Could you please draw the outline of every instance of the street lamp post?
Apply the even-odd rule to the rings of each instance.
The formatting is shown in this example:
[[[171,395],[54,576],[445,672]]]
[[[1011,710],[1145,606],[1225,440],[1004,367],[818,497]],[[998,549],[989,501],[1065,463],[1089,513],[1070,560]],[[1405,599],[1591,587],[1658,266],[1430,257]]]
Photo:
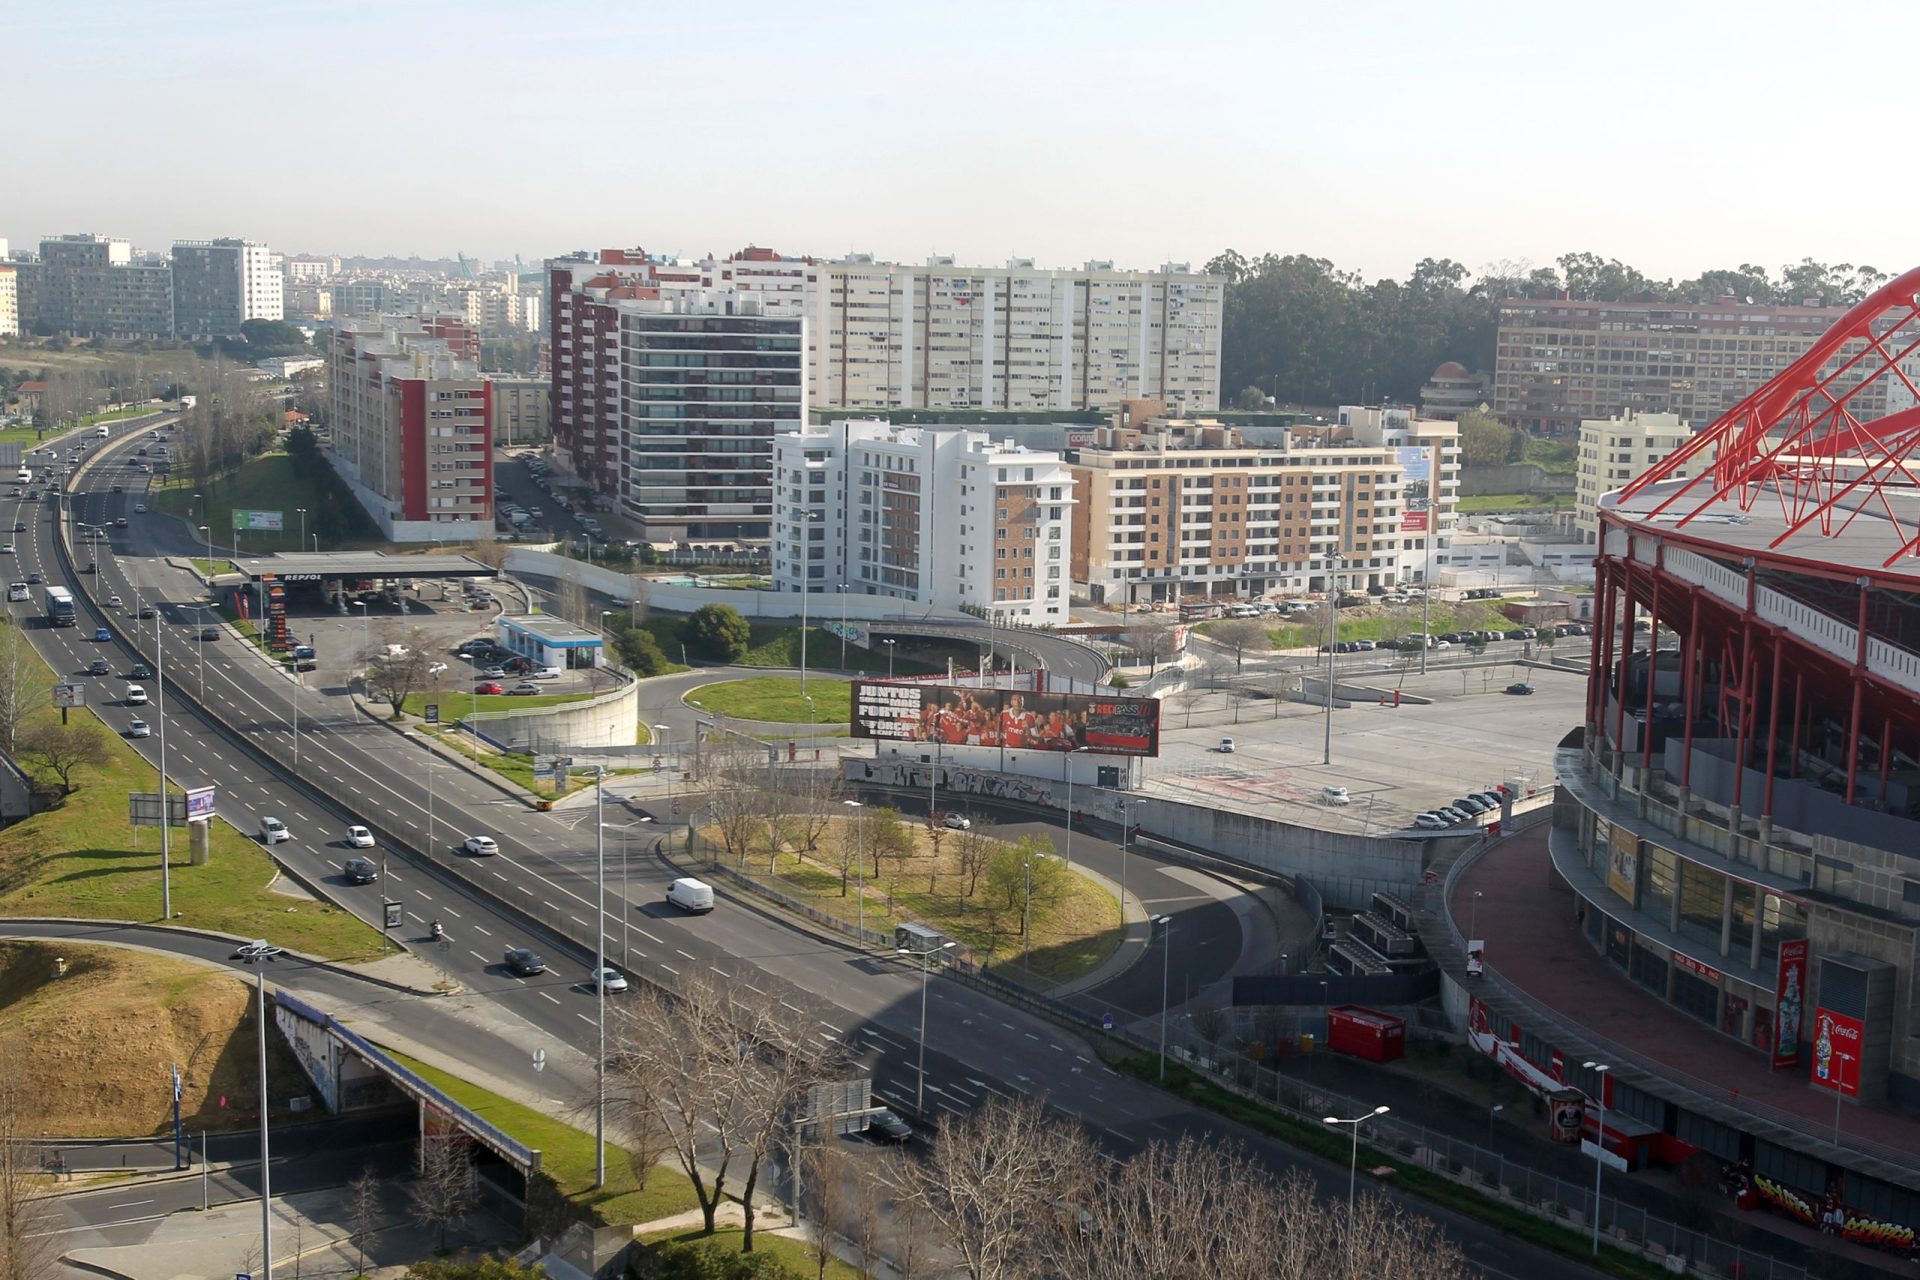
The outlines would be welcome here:
[[[605,762],[596,765],[596,876],[595,969],[596,1013],[598,1044],[596,1058],[596,1120],[595,1187],[604,1187],[606,1178],[605,1108],[606,1032],[606,968],[604,915],[605,911],[604,782]]]
[[[839,584],[839,591],[842,597],[842,628],[840,638],[840,668],[843,673],[847,668],[846,653],[848,625],[848,584],[843,582]]]
[[[300,518],[301,528],[300,539],[297,545],[299,549],[304,549],[306,542],[306,521],[307,509],[303,508],[295,508]]]
[[[896,948],[897,953],[905,955],[917,955],[922,959],[921,1007],[916,1096],[916,1114],[924,1114],[925,1069],[924,1062],[926,1044],[927,998],[928,976],[932,954],[956,947],[957,942],[947,941],[938,947],[915,950],[903,947]]]
[[[164,705],[165,673],[162,623],[156,611],[156,684],[154,696],[159,738],[159,774],[162,814],[161,833],[163,920],[172,920],[170,899],[170,810],[166,765],[166,715]],[[138,614],[136,609],[136,627]]]
[[[1389,1112],[1389,1106],[1382,1104],[1363,1116],[1347,1119],[1331,1116],[1323,1117],[1323,1122],[1330,1126],[1348,1125],[1352,1133],[1352,1148],[1350,1158],[1350,1175],[1347,1252],[1348,1256],[1348,1274],[1351,1279],[1354,1273],[1354,1251],[1355,1205],[1357,1189],[1357,1145],[1360,1126],[1377,1116]]]
[[[854,820],[855,824],[856,847],[854,863],[858,901],[859,940],[863,949],[866,942],[866,932],[864,924],[863,818],[861,811],[864,807],[861,801],[845,800],[844,805],[855,810]]]
[[[256,969],[256,1018],[259,1081],[262,1238],[262,1274],[265,1280],[271,1280],[273,1273],[269,1133],[269,1108],[267,1074],[264,967],[282,953],[282,948],[258,941],[241,947],[231,958]]]
[[[1843,1092],[1839,1087],[1839,1081],[1846,1078],[1844,1067],[1838,1064],[1855,1060],[1852,1055],[1840,1050],[1834,1050],[1834,1056],[1838,1061],[1835,1068],[1840,1074],[1836,1075],[1834,1091],[1835,1097],[1834,1132],[1834,1141],[1837,1146],[1841,1139],[1841,1111]]]
[[[1325,725],[1323,749],[1323,765],[1331,764],[1331,745],[1335,691],[1335,680],[1338,602],[1340,593],[1337,574],[1343,559],[1337,555],[1328,556],[1327,590],[1328,594],[1328,619],[1327,664],[1325,698]]]
[[[361,610],[363,623],[363,664],[371,662],[370,616],[368,603],[363,600],[354,600],[353,605]],[[370,699],[370,690],[363,690]]]
[[[1164,1085],[1166,1060],[1170,967],[1170,915],[1163,914],[1149,917],[1150,936],[1153,926],[1161,927],[1162,935],[1163,959],[1163,983],[1159,1061],[1159,1081]]]
[[[1610,1069],[1609,1065],[1589,1060],[1582,1064],[1585,1068],[1595,1073],[1598,1110],[1596,1129],[1594,1195],[1591,1252],[1596,1258],[1598,1253],[1602,1185],[1601,1180],[1604,1163],[1605,1075]]]
[[[894,678],[894,653],[897,640],[890,638],[883,638],[882,643],[887,647],[888,661],[888,677],[890,681]]]
[[[1472,891],[1470,905],[1470,918],[1469,939],[1477,938],[1477,906],[1480,899],[1484,896],[1482,891]]]
[[[1067,831],[1065,849],[1065,863],[1070,869],[1073,844],[1074,822],[1074,813],[1072,804],[1073,782],[1072,757],[1088,750],[1085,746],[1073,748],[1063,754],[1063,770],[1066,782],[1066,823]]]

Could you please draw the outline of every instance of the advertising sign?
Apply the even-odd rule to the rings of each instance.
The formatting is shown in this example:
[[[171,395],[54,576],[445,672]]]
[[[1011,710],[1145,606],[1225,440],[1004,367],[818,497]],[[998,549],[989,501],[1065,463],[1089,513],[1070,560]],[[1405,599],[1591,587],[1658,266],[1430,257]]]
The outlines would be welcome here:
[[[1630,905],[1636,905],[1637,878],[1639,847],[1638,838],[1629,830],[1615,823],[1610,830],[1607,865],[1608,886]]]
[[[55,683],[53,687],[53,706],[57,708],[75,708],[84,706],[84,691],[80,686],[66,683]]]
[[[1803,1003],[1809,943],[1804,939],[1781,942],[1777,972],[1775,1034],[1771,1055],[1771,1066],[1775,1069],[1796,1064],[1799,1058],[1799,1041],[1803,1012]]]
[[[1718,983],[1722,976],[1719,971],[1675,950],[1672,955],[1672,962],[1678,968],[1688,971],[1709,982]]]
[[[187,821],[211,821],[216,815],[216,788],[211,786],[188,789],[185,794],[185,813]]]
[[[280,531],[284,530],[283,511],[276,511],[233,509],[231,513],[233,531],[256,530],[254,531]]]
[[[1481,976],[1484,971],[1484,960],[1485,944],[1483,940],[1474,939],[1467,942],[1466,961],[1466,971],[1469,976]]]
[[[440,708],[438,704],[429,704],[424,709],[424,723],[429,724],[438,724],[440,720]]]
[[[1816,1012],[1813,1058],[1812,1083],[1850,1097],[1859,1097],[1860,1065],[1864,1028],[1861,1021],[1820,1007]]]
[[[1097,754],[1157,757],[1160,704],[1158,700],[951,686],[854,681],[853,690],[852,737],[878,740],[984,746],[1065,753],[1082,748]]]
[[[1427,533],[1431,531],[1431,498],[1433,471],[1431,450],[1426,446],[1396,448],[1395,453],[1404,473],[1404,512],[1399,529],[1404,533]]]

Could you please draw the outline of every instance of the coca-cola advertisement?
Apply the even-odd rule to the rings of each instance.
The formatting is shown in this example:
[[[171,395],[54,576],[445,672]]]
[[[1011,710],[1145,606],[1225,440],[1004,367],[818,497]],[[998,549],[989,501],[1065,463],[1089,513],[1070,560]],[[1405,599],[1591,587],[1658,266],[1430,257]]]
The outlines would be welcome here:
[[[1808,950],[1808,942],[1804,939],[1784,941],[1780,944],[1777,977],[1777,1009],[1771,1058],[1772,1067],[1776,1070],[1797,1063],[1800,1055],[1800,1037],[1803,1014]]]
[[[1816,1086],[1830,1089],[1849,1097],[1859,1097],[1861,1051],[1863,1046],[1864,1028],[1862,1021],[1820,1007],[1815,1013],[1811,1081]]]

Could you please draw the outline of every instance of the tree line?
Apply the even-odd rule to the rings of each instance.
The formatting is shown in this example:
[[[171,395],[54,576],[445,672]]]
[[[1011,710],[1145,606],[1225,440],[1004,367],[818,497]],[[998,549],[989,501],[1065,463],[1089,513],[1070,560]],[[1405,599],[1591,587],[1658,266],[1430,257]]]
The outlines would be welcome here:
[[[1550,267],[1508,261],[1484,266],[1477,274],[1448,258],[1423,258],[1404,281],[1383,277],[1372,282],[1321,257],[1266,254],[1253,259],[1229,249],[1207,263],[1205,270],[1226,277],[1221,385],[1223,401],[1257,409],[1267,396],[1284,405],[1319,406],[1387,400],[1416,403],[1419,390],[1439,365],[1451,359],[1477,371],[1492,369],[1500,303],[1509,298],[1551,298],[1565,293],[1578,300],[1708,302],[1727,297],[1759,304],[1851,305],[1886,283],[1888,275],[1870,266],[1830,265],[1806,259],[1773,272],[1754,264],[1715,269],[1685,280],[1654,279],[1627,264],[1590,253],[1565,253]]]

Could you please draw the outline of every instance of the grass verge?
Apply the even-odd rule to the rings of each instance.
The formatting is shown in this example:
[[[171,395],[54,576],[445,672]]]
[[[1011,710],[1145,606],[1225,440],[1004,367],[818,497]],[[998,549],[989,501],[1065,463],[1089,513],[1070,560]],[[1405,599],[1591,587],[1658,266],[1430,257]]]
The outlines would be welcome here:
[[[534,795],[548,799],[570,794],[592,784],[591,776],[570,772],[565,790],[556,792],[549,782],[542,781],[535,785],[533,756],[527,754],[498,752],[475,747],[460,731],[443,728],[440,742]],[[431,732],[431,727],[419,726],[421,732]],[[610,777],[619,771],[610,771]]]
[[[1551,474],[1575,474],[1578,462],[1578,441],[1529,436],[1526,442],[1524,462],[1534,464]]]
[[[1418,604],[1402,606],[1362,606],[1341,610],[1337,625],[1337,640],[1392,640],[1421,629],[1422,608]],[[1475,601],[1452,604],[1433,603],[1428,610],[1427,629],[1436,634],[1460,630],[1506,630],[1518,625],[1501,613],[1496,601]],[[1327,641],[1323,612],[1321,623],[1296,623],[1269,628],[1268,636],[1276,649],[1318,648]],[[1199,630],[1206,633],[1222,624],[1216,621],[1200,624]]]
[[[541,1173],[537,1181],[595,1223],[620,1225],[649,1223],[697,1208],[697,1201],[685,1176],[661,1164],[649,1169],[643,1184],[624,1149],[609,1144],[606,1186],[594,1187],[595,1154],[592,1134],[393,1050],[387,1052],[477,1114],[526,1145],[541,1150]]]
[[[151,509],[188,518],[196,525],[207,524],[218,540],[236,543],[243,553],[262,553],[300,550],[303,531],[299,509],[304,508],[311,514],[331,499],[325,490],[300,473],[289,454],[270,452],[247,460],[233,473],[216,477],[204,509],[194,499],[197,487],[185,466],[157,481],[149,496]],[[277,531],[248,529],[233,533],[232,512],[237,509],[281,512],[283,528]],[[384,549],[389,545],[376,539],[329,541],[323,550]]]
[[[1599,1258],[1591,1257],[1591,1237],[1583,1230],[1539,1218],[1514,1206],[1498,1202],[1453,1179],[1361,1141],[1359,1162],[1371,1168],[1385,1166],[1394,1170],[1392,1184],[1399,1189],[1489,1225],[1507,1234],[1628,1280],[1658,1280],[1671,1274],[1654,1262],[1626,1252],[1603,1237]],[[1342,1164],[1353,1158],[1352,1137],[1275,1111],[1218,1086],[1183,1065],[1168,1063],[1164,1084],[1159,1081],[1157,1058],[1132,1054],[1115,1064],[1120,1070],[1292,1146]]]
[[[820,1272],[817,1256],[806,1242],[758,1230],[755,1235],[754,1253],[768,1256],[778,1262],[787,1274],[809,1277],[821,1275],[827,1280],[862,1280],[862,1272],[836,1258],[829,1260],[824,1272]],[[738,1228],[722,1228],[709,1237],[698,1231],[671,1231],[642,1234],[642,1241],[649,1243],[675,1242],[696,1245],[709,1244],[715,1252],[738,1253],[743,1239],[744,1232]]]
[[[1462,513],[1533,509],[1571,509],[1575,504],[1574,494],[1543,494],[1521,493],[1515,494],[1480,495],[1458,498],[1456,509]]]
[[[752,677],[700,686],[687,695],[688,704],[739,719],[773,723],[843,725],[850,720],[851,682],[842,679],[813,677],[805,684],[806,694],[814,699],[811,710],[803,697],[801,681],[792,677]]]

